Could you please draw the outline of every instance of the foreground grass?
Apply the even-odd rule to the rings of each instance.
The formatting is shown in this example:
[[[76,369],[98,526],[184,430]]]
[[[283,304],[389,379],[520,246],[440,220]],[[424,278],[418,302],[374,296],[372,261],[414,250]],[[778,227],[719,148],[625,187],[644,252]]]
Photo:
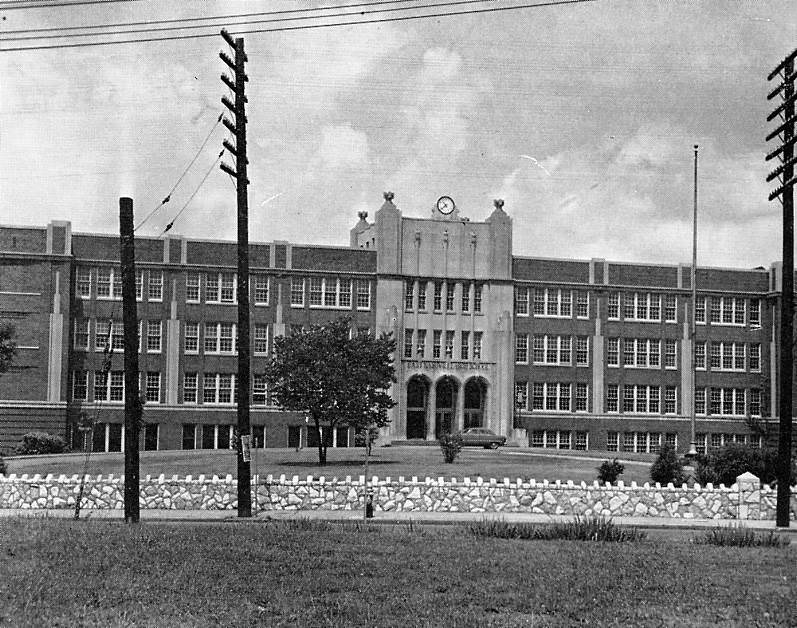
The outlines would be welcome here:
[[[453,464],[444,463],[438,447],[392,447],[375,449],[370,461],[369,475],[396,479],[400,476],[460,478],[465,476],[501,479],[505,477],[556,481],[592,482],[596,479],[598,462],[575,458],[574,452],[562,451],[560,458],[553,452],[538,453],[533,450],[502,450],[465,449]],[[258,451],[251,464],[252,472],[264,477],[269,474],[305,477],[309,475],[342,478],[348,475],[356,477],[363,473],[363,449],[328,449],[328,464],[324,467],[318,466],[316,450],[267,449]],[[237,475],[237,464],[233,451],[211,450],[141,452],[141,475],[219,475]],[[84,457],[79,455],[8,459],[9,473],[78,474],[82,472]],[[88,474],[122,474],[124,465],[122,454],[93,454],[90,459]],[[627,464],[621,479],[628,483],[649,481],[649,465],[641,462],[637,464]],[[606,452],[586,452],[600,458]]]
[[[153,524],[130,527],[119,523],[34,519],[0,520],[0,624],[19,626],[213,626],[570,626],[575,625],[624,626],[785,626],[797,624],[797,610],[793,597],[797,569],[794,548],[723,548],[668,542],[613,543],[476,539],[461,528],[424,529],[407,527],[359,526],[306,521],[256,524]]]

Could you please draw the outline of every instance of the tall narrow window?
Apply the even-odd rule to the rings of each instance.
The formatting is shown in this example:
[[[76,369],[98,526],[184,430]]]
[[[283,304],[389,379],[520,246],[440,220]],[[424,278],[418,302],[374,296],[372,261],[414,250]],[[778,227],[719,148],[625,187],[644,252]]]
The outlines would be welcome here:
[[[528,298],[528,288],[517,286],[515,289],[515,311],[518,316],[528,316],[529,312],[528,305],[529,307]]]
[[[147,403],[160,403],[160,398],[161,376],[160,372],[147,372],[145,383],[145,396]]]
[[[438,359],[441,357],[442,330],[433,330],[433,358]]]
[[[254,276],[254,300],[256,305],[267,305],[269,300],[269,277],[266,275],[261,275],[259,274]]]
[[[474,284],[474,299],[473,308],[475,313],[482,313],[483,284]]]
[[[461,331],[460,346],[461,350],[460,357],[463,360],[469,360],[469,335],[470,335],[468,331]]]
[[[752,327],[760,327],[760,319],[761,303],[759,299],[751,299],[750,302],[748,318],[749,325]]]
[[[369,280],[364,280],[358,279],[356,282],[356,288],[357,294],[356,299],[356,306],[358,310],[369,310],[371,307],[371,285]]]
[[[304,278],[296,277],[292,277],[291,280],[290,302],[292,307],[304,307]]]
[[[481,359],[482,355],[482,338],[483,332],[479,331],[475,331],[473,339],[473,359],[476,360]]]
[[[433,307],[435,312],[442,311],[442,282],[435,282],[434,286]]]
[[[608,294],[607,312],[607,316],[609,320],[619,320],[620,315],[619,312],[619,292],[612,292]]]
[[[455,332],[452,330],[447,330],[445,337],[445,357],[450,360],[453,357],[454,349]]]
[[[585,319],[589,317],[589,292],[581,290],[576,292],[576,314],[577,318],[581,318]]]
[[[470,310],[470,296],[471,284],[467,283],[463,283],[462,287],[461,302],[461,309],[463,313],[468,313]]]
[[[424,359],[425,354],[426,329],[418,329],[417,332],[417,354],[419,359]]]
[[[193,404],[197,403],[198,379],[198,373],[185,373],[183,379],[183,403],[189,403]]]
[[[665,297],[665,322],[677,322],[677,299],[676,295],[671,294],[667,294]]]
[[[413,358],[413,330],[408,328],[404,330],[404,358]]]
[[[673,339],[665,339],[665,368],[670,369],[677,369],[677,341]]]
[[[338,306],[345,309],[351,308],[352,300],[352,280],[349,278],[338,278]]]
[[[418,309],[422,311],[426,309],[426,292],[427,286],[425,281],[421,280],[418,283]]]
[[[197,303],[200,301],[200,273],[186,273],[186,302]]]
[[[199,324],[195,322],[186,322],[184,325],[184,351],[188,354],[197,354],[199,346]]]
[[[89,350],[89,319],[83,318],[76,318],[74,324],[74,349]]]
[[[576,338],[576,366],[589,366],[589,338],[585,336]]]
[[[151,320],[147,322],[147,339],[146,344],[148,353],[161,353],[162,321],[151,321]]]
[[[256,324],[254,327],[254,354],[265,355],[268,353],[268,324]]]
[[[414,307],[414,280],[405,280],[405,311],[412,311]]]
[[[516,334],[516,349],[515,351],[516,363],[524,364],[528,363],[528,334]]]
[[[454,310],[455,288],[456,284],[452,282],[446,282],[446,311],[450,313],[455,311]]]
[[[82,298],[90,298],[91,294],[91,269],[84,267],[78,267],[76,274],[76,291],[78,296]]]
[[[158,302],[162,301],[163,295],[163,272],[150,270],[149,272],[148,289],[148,300]]]

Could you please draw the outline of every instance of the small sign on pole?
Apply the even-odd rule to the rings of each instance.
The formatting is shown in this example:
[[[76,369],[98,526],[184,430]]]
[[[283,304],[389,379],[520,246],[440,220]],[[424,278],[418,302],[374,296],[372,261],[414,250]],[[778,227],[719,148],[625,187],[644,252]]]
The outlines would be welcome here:
[[[251,435],[243,435],[240,437],[241,441],[241,448],[242,458],[244,462],[249,462],[251,457]]]

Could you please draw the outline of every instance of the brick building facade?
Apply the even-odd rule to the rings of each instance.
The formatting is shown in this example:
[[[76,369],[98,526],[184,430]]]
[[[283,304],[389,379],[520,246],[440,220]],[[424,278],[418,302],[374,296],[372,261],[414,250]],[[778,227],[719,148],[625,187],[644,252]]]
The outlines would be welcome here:
[[[353,333],[393,333],[397,340],[395,406],[382,442],[432,440],[444,432],[482,425],[529,446],[620,451],[654,451],[666,441],[685,451],[690,441],[690,406],[696,404],[698,449],[751,439],[749,418],[768,418],[777,406],[776,348],[780,266],[747,270],[698,268],[695,349],[690,338],[691,296],[690,267],[512,256],[512,221],[499,200],[485,222],[471,222],[444,196],[427,218],[404,217],[388,192],[372,223],[364,212],[350,234],[350,247],[257,243],[250,244],[252,323],[252,422],[255,441],[269,447],[297,447],[325,437],[335,446],[352,446],[354,436],[346,429],[320,435],[310,432],[302,414],[282,412],[271,403],[262,373],[275,336],[345,314],[352,317]],[[93,450],[122,450],[124,397],[118,236],[72,233],[69,222],[54,222],[44,228],[0,227],[0,319],[14,323],[19,352],[12,370],[0,377],[0,451],[9,451],[26,431],[39,430],[61,435],[79,449],[82,438],[75,427],[82,414],[94,419]],[[228,448],[236,418],[236,243],[175,238],[138,238],[136,244],[141,387],[146,397],[143,449]],[[110,360],[110,375],[103,377],[104,360]]]

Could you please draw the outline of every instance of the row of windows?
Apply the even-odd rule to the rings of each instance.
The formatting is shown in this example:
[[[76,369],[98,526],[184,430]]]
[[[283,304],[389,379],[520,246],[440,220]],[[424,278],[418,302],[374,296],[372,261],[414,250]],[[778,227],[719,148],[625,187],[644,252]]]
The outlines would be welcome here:
[[[122,299],[122,288],[121,269],[114,267],[78,267],[76,271],[76,277],[75,294],[81,298],[92,298],[92,283],[95,288],[94,293],[97,299]],[[136,299],[142,302],[144,294],[144,276],[147,276],[146,287],[147,301],[161,302],[163,298],[163,290],[164,280],[162,271],[148,270],[150,271],[138,270],[136,274]]]
[[[763,443],[761,435],[748,434],[706,433],[698,433],[695,435],[696,441],[696,449],[699,454],[706,454],[709,448],[719,448],[732,443],[743,444],[761,447]]]
[[[713,325],[726,325],[743,326],[747,324],[753,327],[761,326],[760,299],[750,299],[748,309],[748,302],[745,298],[733,297],[698,297],[695,307],[695,322],[700,323],[706,323],[706,310],[709,310],[709,322]]]
[[[540,410],[566,412],[586,412],[589,408],[589,387],[587,383],[533,382],[531,388],[531,401],[529,405],[529,382],[515,382],[515,404],[516,410]]]
[[[573,291],[564,289],[542,288],[531,289],[524,286],[516,286],[515,291],[515,311],[518,316],[529,316],[530,310],[537,317],[571,318],[573,314],[573,303],[575,299],[575,314],[577,318],[589,318],[589,292],[580,290]],[[532,309],[529,308],[530,296],[532,301]]]
[[[622,365],[626,368],[659,368],[663,365],[661,355],[662,349],[662,341],[658,339],[637,339],[623,338],[622,343]],[[664,368],[669,369],[677,369],[677,351],[678,341],[673,339],[665,339],[664,343]],[[607,338],[607,344],[606,361],[608,367],[620,367],[620,338]]]
[[[555,430],[535,430],[531,432],[530,446],[536,448],[570,449],[579,450],[585,450],[589,449],[589,432],[585,431]]]
[[[73,345],[76,350],[91,350],[92,345],[97,352],[105,351],[109,346],[115,351],[124,351],[124,336],[123,323],[119,321],[113,321],[105,319],[90,319],[76,318],[74,324]],[[163,326],[160,320],[150,320],[146,321],[139,321],[139,353],[145,346],[147,353],[160,353],[162,349],[162,340]],[[91,342],[92,328],[94,332],[93,344]]]
[[[90,438],[92,452],[120,452],[124,450],[125,436],[125,429],[123,424],[119,423],[108,423],[100,422],[93,425]],[[158,450],[159,424],[155,423],[145,423],[142,430],[143,434],[143,447],[145,451]],[[82,442],[79,446],[83,446]]]
[[[124,402],[125,392],[124,371],[94,371],[92,376],[92,371],[76,370],[73,374],[73,382],[72,399],[78,401],[89,401],[89,390],[90,382],[93,382],[93,401]],[[161,372],[150,372],[140,373],[139,385],[147,403],[161,403]]]
[[[621,387],[617,384],[607,384],[606,412],[619,412],[645,414],[677,414],[677,386],[639,385],[625,385]],[[622,387],[622,406],[620,406],[620,391]]]
[[[708,364],[711,370],[743,372],[747,369],[751,372],[761,372],[761,345],[757,343],[729,342],[717,342],[705,343],[695,343],[694,365],[696,369],[705,370],[707,365],[706,357],[707,343],[709,348],[709,357]]]
[[[677,433],[644,432],[640,431],[623,432],[609,431],[607,434],[607,451],[643,453],[658,453],[663,444],[668,444],[677,449]]]
[[[479,331],[460,331],[458,335],[454,330],[432,330],[432,359],[439,359],[443,357],[447,359],[454,359],[456,355],[460,360],[480,360],[482,356],[482,348],[483,332]],[[404,347],[403,354],[404,358],[412,358],[416,356],[420,359],[426,358],[426,351],[427,329],[404,329]]]
[[[572,337],[568,336],[540,335],[534,335],[532,339],[532,360],[535,365],[564,365],[589,366],[589,338],[585,336]],[[529,360],[528,346],[529,334],[516,334],[515,359],[518,364],[528,364]]]
[[[184,327],[184,353],[189,354],[200,354],[200,348],[205,355],[216,354],[224,354],[233,355],[237,354],[238,340],[237,324],[226,322],[206,322],[202,324],[195,322],[185,322]],[[256,356],[268,354],[269,340],[269,324],[254,324],[251,329],[252,347]]]
[[[422,280],[407,280],[405,284],[404,293],[405,311],[426,311],[430,309],[435,312],[442,312],[453,313],[457,311],[457,304],[459,304],[459,311],[463,313],[482,313],[483,285],[479,283],[444,282],[440,281],[429,282]],[[431,292],[428,291],[431,282]],[[430,293],[432,299],[427,298]],[[428,307],[431,300],[431,308]]]
[[[190,372],[183,375],[183,403],[188,404],[232,405],[237,403],[238,393],[237,378],[235,374],[225,373],[204,373]],[[261,374],[254,374],[252,378],[251,395],[251,404],[255,406],[276,405],[275,401],[268,391],[265,375]]]
[[[754,388],[746,389],[742,388],[696,387],[695,392],[695,413],[701,415],[732,416],[761,416],[761,389]]]
[[[350,309],[353,301],[358,310],[369,310],[371,306],[371,282],[367,280],[333,277],[311,277],[309,281],[309,294],[306,298],[307,279],[300,277],[292,277],[290,289],[290,303],[292,307],[304,307],[307,302],[311,308],[327,308]]]

